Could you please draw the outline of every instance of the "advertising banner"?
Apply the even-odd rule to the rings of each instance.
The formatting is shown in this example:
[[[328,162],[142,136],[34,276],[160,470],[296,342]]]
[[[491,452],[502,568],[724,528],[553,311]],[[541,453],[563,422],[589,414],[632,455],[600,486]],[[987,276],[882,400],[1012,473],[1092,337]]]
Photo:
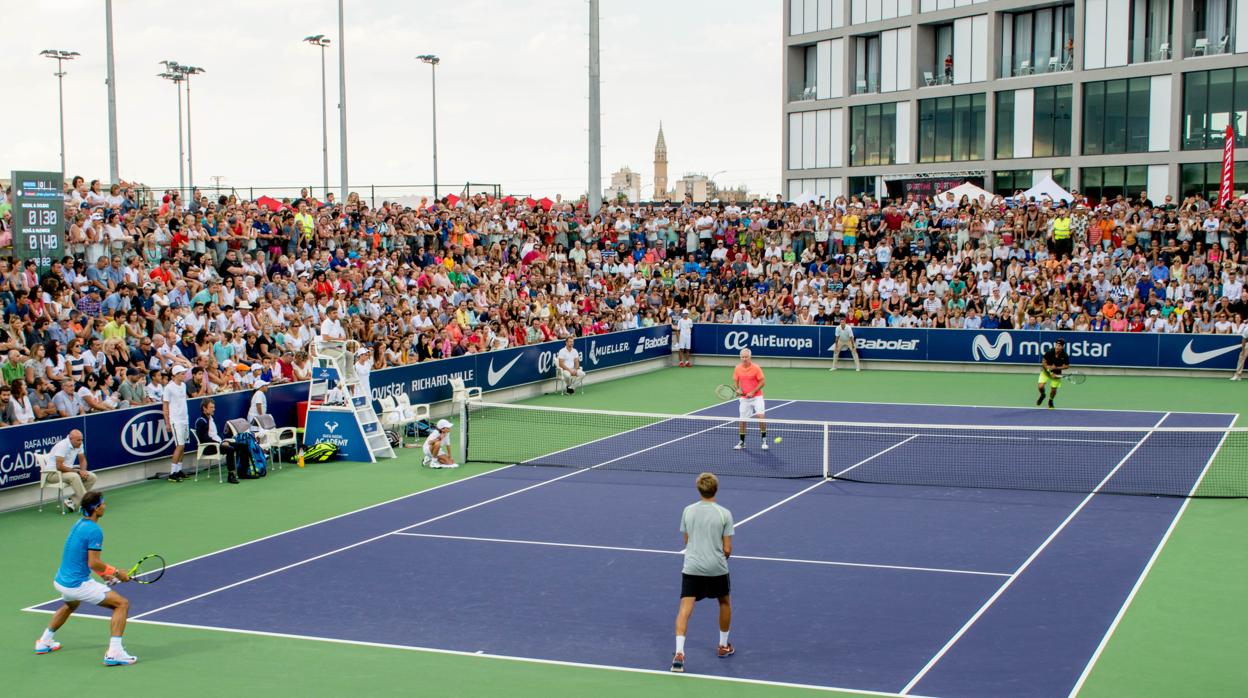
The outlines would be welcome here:
[[[1240,342],[1237,336],[1215,335],[1091,332],[1061,332],[1014,330],[969,330],[878,328],[854,328],[855,344],[862,358],[879,360],[1019,364],[1039,364],[1041,357],[1060,337],[1066,340],[1068,352],[1074,365],[1112,367],[1223,370],[1234,369]],[[747,347],[754,355],[767,357],[832,359],[835,343],[835,326],[716,325],[700,324],[694,327],[693,351],[698,354],[735,355]]]
[[[39,473],[33,454],[48,450],[73,429],[82,429],[89,470],[96,470],[167,457],[175,450],[172,435],[164,422],[160,404],[148,405],[0,429],[0,489],[39,482]],[[451,378],[462,378],[466,386],[477,386],[486,391],[505,389],[552,378],[555,373],[555,356],[564,342],[546,343],[374,371],[369,375],[373,400],[406,392],[412,403],[431,403],[452,399]],[[582,353],[582,367],[589,372],[670,355],[670,326],[658,326],[575,339],[574,346]],[[269,386],[267,395],[268,409],[278,426],[295,425],[298,402],[308,400],[307,382]],[[228,420],[247,416],[252,391],[213,395],[216,405],[215,420],[220,431]],[[187,401],[191,426],[201,416],[202,397]]]

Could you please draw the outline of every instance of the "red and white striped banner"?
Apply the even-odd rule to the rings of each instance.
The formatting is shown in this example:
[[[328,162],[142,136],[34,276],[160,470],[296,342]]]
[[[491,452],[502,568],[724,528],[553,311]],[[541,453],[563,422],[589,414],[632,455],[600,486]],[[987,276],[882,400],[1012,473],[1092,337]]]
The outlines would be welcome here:
[[[1224,145],[1218,202],[1218,207],[1226,207],[1231,203],[1234,187],[1234,159],[1235,135],[1233,127],[1228,125],[1225,132]]]

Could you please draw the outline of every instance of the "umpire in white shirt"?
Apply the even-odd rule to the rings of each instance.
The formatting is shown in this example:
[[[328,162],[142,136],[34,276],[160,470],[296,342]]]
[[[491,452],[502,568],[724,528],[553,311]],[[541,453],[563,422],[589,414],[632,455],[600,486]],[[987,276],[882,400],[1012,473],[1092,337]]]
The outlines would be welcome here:
[[[41,469],[48,472],[47,481],[51,483],[63,483],[69,485],[73,492],[72,496],[65,498],[64,503],[68,509],[73,510],[77,508],[86,492],[94,488],[97,477],[88,470],[83,445],[83,433],[76,429],[70,431],[67,437],[56,443],[48,453]]]
[[[581,365],[581,353],[575,349],[573,338],[568,337],[564,347],[557,352],[556,357],[557,370],[565,385],[565,392],[570,395],[582,384],[585,372]]]
[[[843,318],[840,323],[836,328],[835,333],[836,338],[833,350],[833,362],[830,371],[836,371],[841,351],[847,349],[852,355],[856,371],[861,371],[859,356],[856,347],[856,343],[852,326],[851,327]]]

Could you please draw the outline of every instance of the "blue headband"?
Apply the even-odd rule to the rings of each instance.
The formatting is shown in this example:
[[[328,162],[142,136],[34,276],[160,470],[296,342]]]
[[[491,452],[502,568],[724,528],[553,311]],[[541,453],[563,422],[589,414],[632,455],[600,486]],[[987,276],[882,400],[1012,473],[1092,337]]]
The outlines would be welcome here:
[[[82,514],[84,517],[88,517],[92,515],[95,510],[98,506],[104,502],[102,494],[100,498],[94,505],[88,506],[82,506]]]

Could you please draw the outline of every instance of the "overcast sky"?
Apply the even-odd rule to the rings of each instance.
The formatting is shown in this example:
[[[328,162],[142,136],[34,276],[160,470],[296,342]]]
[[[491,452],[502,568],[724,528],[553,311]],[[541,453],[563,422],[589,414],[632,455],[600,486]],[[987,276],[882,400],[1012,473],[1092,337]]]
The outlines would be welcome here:
[[[422,184],[431,182],[430,69],[413,57],[430,51],[443,59],[438,68],[439,183],[496,182],[512,193],[580,195],[587,185],[587,3],[581,0],[414,2],[398,0],[346,0],[346,34],[350,184]],[[227,184],[264,186],[321,184],[321,116],[319,50],[300,39],[323,32],[335,43],[328,52],[331,187],[339,183],[336,1],[330,0],[221,0],[193,3],[153,0],[114,0],[114,20],[121,177],[157,186],[178,184],[175,85],[157,78],[162,58],[206,68],[192,83],[195,182],[208,185],[216,174]],[[661,119],[669,151],[669,181],[686,172],[728,172],[716,178],[721,185],[747,184],[754,193],[779,191],[781,95],[780,2],[751,0],[603,0],[601,26],[603,183],[624,164],[643,174],[643,195],[650,196],[654,139]],[[0,50],[6,98],[0,169],[58,169],[55,62],[37,55],[46,48],[76,50],[83,55],[68,65],[65,84],[67,173],[108,180],[103,0],[61,0],[37,3],[0,0],[8,31]]]

